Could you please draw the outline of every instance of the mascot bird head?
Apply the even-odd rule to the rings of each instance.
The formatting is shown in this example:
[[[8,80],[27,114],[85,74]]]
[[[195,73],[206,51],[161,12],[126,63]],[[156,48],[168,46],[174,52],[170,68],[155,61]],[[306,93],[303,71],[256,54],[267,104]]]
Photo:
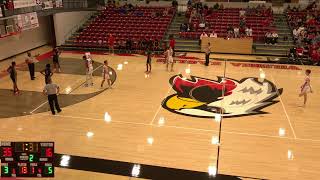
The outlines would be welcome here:
[[[261,109],[277,102],[273,100],[282,92],[282,89],[277,89],[273,83],[267,80],[259,82],[257,78],[245,78],[239,81],[232,79],[218,77],[218,81],[193,76],[189,79],[182,78],[182,75],[178,75],[171,77],[169,81],[176,93],[169,96],[163,101],[162,106],[169,111],[185,115],[197,117],[210,118],[215,117],[216,114],[221,114],[222,112],[223,117],[230,117],[248,115],[265,113]]]

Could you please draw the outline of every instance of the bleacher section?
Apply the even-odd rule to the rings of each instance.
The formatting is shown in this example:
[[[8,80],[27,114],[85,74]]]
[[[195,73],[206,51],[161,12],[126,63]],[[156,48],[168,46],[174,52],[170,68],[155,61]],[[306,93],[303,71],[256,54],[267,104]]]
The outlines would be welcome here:
[[[168,28],[175,14],[175,9],[168,7],[134,7],[134,9],[130,11],[123,13],[120,8],[109,7],[104,10],[86,27],[78,34],[74,35],[66,44],[65,46],[72,47],[101,48],[108,48],[108,37],[111,32],[115,38],[115,48],[119,47],[119,42],[129,40],[133,42],[131,49],[141,49],[142,47],[138,45],[143,41],[152,39],[153,40],[158,40],[159,42],[163,39]],[[168,15],[163,14],[164,10],[168,12]]]
[[[228,26],[233,26],[231,27],[238,26],[239,28],[240,18],[239,12],[243,9],[237,8],[227,8],[225,9],[217,10],[213,12],[205,17],[206,26],[209,27],[204,29],[200,28],[194,29],[193,32],[180,32],[181,37],[185,38],[194,39],[199,39],[201,33],[205,30],[208,34],[214,30],[218,35],[218,37],[226,37],[227,31]],[[273,19],[272,15],[267,17],[265,16],[252,15],[245,17],[246,26],[253,28],[253,36],[254,40],[263,40],[266,32],[275,30],[275,26],[272,26]],[[191,23],[192,24],[199,24],[201,19],[193,17]],[[268,21],[266,25],[266,20]]]

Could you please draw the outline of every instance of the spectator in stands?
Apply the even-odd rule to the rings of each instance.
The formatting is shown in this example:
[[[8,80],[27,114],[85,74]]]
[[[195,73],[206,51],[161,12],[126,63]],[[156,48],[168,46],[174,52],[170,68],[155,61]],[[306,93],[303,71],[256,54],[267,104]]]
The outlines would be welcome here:
[[[233,30],[234,32],[234,36],[235,38],[239,38],[240,34],[239,29],[239,27],[235,26]]]
[[[214,10],[219,10],[219,4],[217,2],[213,7]]]
[[[245,29],[246,35],[248,37],[252,37],[253,31],[251,27],[246,27],[246,31]]]
[[[278,42],[278,37],[279,37],[277,33],[275,32],[273,32],[272,35],[272,39],[271,43],[274,45],[275,43],[275,46]]]
[[[212,31],[209,36],[210,37],[217,38],[217,33],[214,32],[216,31]]]
[[[126,52],[131,53],[132,47],[132,41],[129,37],[129,39],[127,39],[126,44]]]
[[[154,44],[154,51],[159,51],[160,49],[160,43],[158,39],[155,39]]]
[[[319,63],[320,61],[320,53],[319,49],[318,51],[314,49],[313,51],[312,49],[311,55],[311,59],[314,65],[320,65]]]
[[[208,37],[208,34],[207,36],[206,32],[203,31],[201,35],[200,34],[199,45],[201,45],[201,42],[204,37]]]
[[[109,53],[113,52],[111,53],[114,54],[114,48],[115,40],[114,36],[110,33],[108,39],[108,41]]]
[[[299,34],[298,35],[298,30],[299,29],[295,28],[293,30],[293,38],[295,43],[298,38]]]
[[[177,8],[178,7],[178,3],[177,0],[172,0],[172,7]]]
[[[230,24],[227,29],[227,38],[229,38],[233,37],[234,33],[234,29]]]
[[[265,44],[270,44],[272,41],[272,33],[268,31],[267,33],[266,31],[265,38]]]
[[[243,9],[242,8],[239,12],[239,14],[240,18],[246,17],[245,16],[246,11]]]

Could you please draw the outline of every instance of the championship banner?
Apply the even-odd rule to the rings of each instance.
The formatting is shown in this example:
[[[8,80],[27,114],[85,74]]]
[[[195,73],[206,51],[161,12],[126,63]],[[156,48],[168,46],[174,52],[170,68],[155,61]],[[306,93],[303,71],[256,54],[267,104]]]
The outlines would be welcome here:
[[[36,0],[14,0],[13,3],[15,9],[29,7],[35,6],[37,5]]]
[[[49,9],[53,8],[53,0],[36,0],[38,5],[39,5],[43,8],[41,9]]]
[[[25,31],[26,30],[35,28],[39,27],[39,24],[37,14],[36,12],[31,12],[33,13],[21,14],[22,15],[17,15],[15,20],[16,22],[16,24],[21,31]]]

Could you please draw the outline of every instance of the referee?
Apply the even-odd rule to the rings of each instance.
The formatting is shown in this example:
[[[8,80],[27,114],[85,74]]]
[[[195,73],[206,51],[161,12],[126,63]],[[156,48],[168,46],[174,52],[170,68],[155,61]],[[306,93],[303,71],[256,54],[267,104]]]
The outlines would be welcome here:
[[[34,80],[35,78],[35,63],[34,65],[35,61],[33,57],[32,57],[30,52],[27,52],[27,55],[26,60],[25,60],[28,66],[29,71],[31,80]]]
[[[44,95],[46,95],[48,96],[48,100],[50,107],[50,109],[53,115],[55,115],[55,108],[59,114],[62,111],[59,106],[57,95],[59,94],[59,86],[55,84],[53,84],[51,78],[48,79],[48,84],[46,84],[43,91]]]

